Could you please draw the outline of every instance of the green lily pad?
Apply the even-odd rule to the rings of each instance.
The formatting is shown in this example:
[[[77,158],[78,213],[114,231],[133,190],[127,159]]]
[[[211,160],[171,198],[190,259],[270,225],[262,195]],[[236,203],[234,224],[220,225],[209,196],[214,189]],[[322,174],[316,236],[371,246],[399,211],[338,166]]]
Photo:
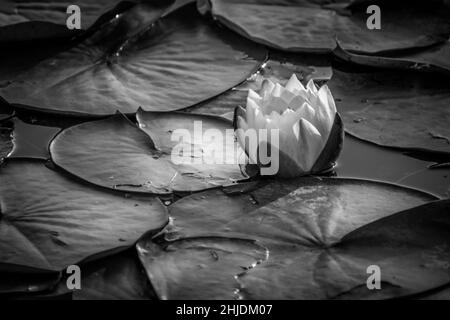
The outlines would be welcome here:
[[[336,101],[337,107],[344,121],[346,131],[359,138],[384,146],[409,149],[416,149],[428,151],[450,152],[450,110],[448,106],[450,102],[450,91],[447,85],[448,79],[434,75],[407,73],[401,73],[388,71],[376,72],[345,72],[335,69],[333,77],[329,82],[329,86]]]
[[[359,228],[395,213],[437,199],[433,196],[416,190],[388,184],[355,179],[323,178],[305,178],[295,180],[275,181],[259,186],[253,182],[249,187],[236,186],[222,190],[210,190],[181,199],[169,207],[169,214],[173,219],[173,225],[167,230],[166,239],[200,235],[207,236],[238,237],[256,240],[269,250],[268,260],[238,277],[240,283],[239,292],[242,299],[313,299],[336,298],[354,288],[360,286],[367,291],[366,282],[367,277],[366,268],[372,264],[382,263],[384,251],[378,251],[376,247],[366,246],[367,259],[363,260],[353,256],[361,252],[357,247],[351,247],[347,250],[341,249],[348,234]],[[419,268],[420,260],[411,267],[422,276],[430,281],[427,288],[427,282],[416,283],[397,281],[390,276],[389,280],[395,290],[388,285],[387,290],[381,291],[381,297],[393,297],[420,291],[434,286],[445,280],[442,276],[447,270],[428,270]],[[383,272],[392,276],[398,271],[397,264],[383,266]],[[368,292],[360,292],[350,297],[363,297]],[[364,246],[365,242],[361,241],[358,245]]]
[[[266,259],[266,249],[249,240],[237,239],[200,237],[183,239],[173,242],[165,243],[160,246],[147,239],[143,239],[136,245],[141,261],[145,268],[148,276],[159,298],[164,300],[171,299],[205,300],[214,299],[232,299],[237,297],[238,282],[236,280],[236,276],[251,268],[259,262]]]
[[[122,115],[116,115],[107,119],[85,123],[65,129],[55,138],[50,147],[51,157],[56,164],[73,174],[94,184],[118,190],[162,194],[177,192],[191,192],[219,186],[248,178],[238,164],[219,164],[226,159],[223,154],[215,153],[208,157],[206,151],[200,160],[196,154],[183,154],[178,162],[172,160],[172,148],[186,140],[171,140],[173,130],[181,128],[186,129],[194,140],[195,121],[202,124],[201,133],[209,129],[217,129],[224,137],[223,141],[213,140],[194,141],[195,151],[216,148],[222,150],[240,150],[233,133],[231,121],[220,117],[195,114],[175,113],[158,113],[139,111],[137,116],[141,129],[132,123]],[[192,163],[193,159],[200,162]],[[211,164],[204,163],[207,159]]]
[[[265,2],[251,1],[238,2],[225,0],[211,0],[211,13],[218,21],[231,29],[252,40],[280,50],[298,52],[310,51],[315,52],[329,52],[335,48],[337,37],[344,49],[364,53],[378,53],[386,51],[399,50],[428,46],[448,38],[449,32],[449,22],[446,16],[421,8],[408,7],[401,10],[384,10],[382,16],[382,30],[369,30],[366,25],[366,21],[369,16],[365,11],[352,12],[314,6],[306,6],[301,3],[287,3],[283,2],[271,4]]]
[[[0,189],[1,212],[0,223],[0,265],[8,270],[14,269],[57,271],[86,259],[90,259],[133,245],[145,232],[156,233],[169,221],[165,207],[156,197],[138,197],[103,191],[89,185],[72,180],[62,174],[45,167],[43,161],[10,159],[0,169],[1,184]]]
[[[35,109],[48,112],[82,115],[112,115],[118,110],[124,113],[133,113],[141,106],[144,110],[157,111],[169,111],[189,107],[219,94],[242,82],[257,69],[267,56],[264,48],[242,39],[231,32],[219,30],[200,17],[193,6],[188,5],[179,10],[161,17],[160,12],[139,4],[101,26],[89,37],[77,46],[51,57],[24,71],[10,77],[0,89],[0,95],[10,103],[25,108]]]

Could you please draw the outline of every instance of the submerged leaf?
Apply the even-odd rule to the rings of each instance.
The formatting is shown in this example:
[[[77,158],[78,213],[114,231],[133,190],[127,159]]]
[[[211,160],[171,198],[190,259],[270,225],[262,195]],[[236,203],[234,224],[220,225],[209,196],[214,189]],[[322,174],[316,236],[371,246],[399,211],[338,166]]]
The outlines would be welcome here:
[[[119,190],[163,194],[174,192],[191,192],[219,186],[248,177],[242,173],[238,163],[224,164],[235,160],[233,154],[244,154],[236,142],[230,121],[220,117],[194,114],[174,113],[156,113],[139,111],[138,116],[140,129],[122,115],[116,115],[107,119],[85,123],[65,129],[51,143],[50,150],[53,161],[59,166],[73,174],[94,184]],[[213,139],[216,137],[202,137],[205,132],[213,128],[223,139]],[[173,147],[186,146],[187,152],[183,154],[172,152]],[[189,134],[185,138],[175,131],[181,129]],[[179,159],[175,162],[173,156]]]
[[[238,287],[236,280],[237,275],[254,266],[259,262],[266,259],[266,249],[248,240],[211,237],[188,238],[166,243],[160,246],[147,239],[143,239],[136,245],[141,261],[145,268],[148,276],[159,298],[164,300],[169,299],[208,300],[213,299],[232,299],[238,297],[237,291]]]
[[[265,59],[266,53],[264,48],[242,39],[231,32],[220,30],[210,25],[190,6],[185,7],[160,19],[161,13],[143,4],[135,6],[118,17],[111,20],[78,45],[45,60],[15,76],[11,76],[4,87],[0,89],[0,95],[10,103],[23,107],[51,112],[88,115],[104,115],[113,114],[118,110],[125,113],[133,113],[141,106],[144,110],[167,111],[188,107],[215,96],[242,82],[259,67]]]
[[[353,72],[349,73],[334,69],[334,75],[328,84],[335,98],[338,110],[340,110],[345,126],[346,131],[360,138],[384,146],[444,152],[450,152],[450,107],[450,91],[447,84],[448,78],[429,75],[419,75],[411,73],[398,73],[389,71],[377,72]]]
[[[76,263],[100,253],[109,252],[117,248],[123,248],[131,245],[146,232],[156,233],[167,224],[168,219],[165,207],[156,197],[132,197],[116,193],[110,193],[70,179],[63,174],[56,172],[45,167],[43,161],[22,160],[14,159],[6,162],[0,169],[0,197],[1,205],[0,228],[0,265],[9,269],[19,268],[58,271],[69,265]]]
[[[437,199],[426,193],[389,184],[353,179],[321,178],[303,178],[296,181],[273,181],[255,190],[235,192],[238,188],[208,191],[184,198],[170,206],[169,213],[174,220],[174,225],[165,236],[171,238],[199,235],[212,235],[230,237],[241,237],[257,240],[269,249],[269,259],[238,278],[242,298],[255,299],[276,299],[335,298],[353,288],[360,286],[367,291],[366,282],[367,277],[366,268],[372,264],[382,263],[383,251],[366,247],[365,251],[369,257],[364,261],[365,267],[361,270],[361,260],[352,256],[353,248],[346,251],[340,248],[342,239],[351,232],[365,225],[399,211]],[[389,279],[396,290],[388,289],[380,293],[385,298],[423,290],[427,283],[413,284]],[[421,270],[414,265],[415,270],[425,277],[434,281],[429,283],[430,288],[445,280],[441,277],[433,275],[435,271]],[[392,275],[398,270],[387,265],[382,271]],[[353,298],[362,297],[361,293],[353,296]]]

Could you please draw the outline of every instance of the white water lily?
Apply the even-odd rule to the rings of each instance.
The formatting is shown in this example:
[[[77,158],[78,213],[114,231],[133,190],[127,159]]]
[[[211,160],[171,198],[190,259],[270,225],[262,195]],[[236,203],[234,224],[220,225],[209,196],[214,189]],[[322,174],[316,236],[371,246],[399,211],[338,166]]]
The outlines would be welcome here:
[[[277,174],[283,176],[296,176],[320,172],[330,168],[342,149],[343,141],[343,126],[339,115],[336,110],[335,102],[327,85],[323,85],[319,90],[311,79],[305,87],[293,73],[285,87],[266,79],[263,83],[262,88],[259,93],[250,89],[248,93],[246,110],[240,107],[236,108],[234,121],[237,139],[253,163],[259,163],[256,150],[249,149],[250,145],[246,145],[245,132],[249,130],[255,130],[257,135],[261,129],[273,130],[278,129],[279,141],[264,141],[264,137],[258,136],[259,148],[261,148],[261,143],[276,144],[279,151],[279,158],[271,161],[278,161],[279,169]]]

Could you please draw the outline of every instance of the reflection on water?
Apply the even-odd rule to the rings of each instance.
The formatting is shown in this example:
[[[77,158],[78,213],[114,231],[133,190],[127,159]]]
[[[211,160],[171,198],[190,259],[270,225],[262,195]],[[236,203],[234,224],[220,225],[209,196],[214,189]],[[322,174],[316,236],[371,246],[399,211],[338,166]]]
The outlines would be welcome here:
[[[399,151],[381,147],[360,140],[347,134],[343,151],[338,161],[338,165],[335,169],[338,177],[348,177],[369,179],[390,182],[426,191],[442,197],[450,197],[450,168],[428,169],[432,162],[425,161],[416,159],[403,154]],[[51,140],[60,129],[59,127],[30,124],[14,118],[14,148],[9,157],[20,157],[49,158],[48,147]]]
[[[60,130],[60,128],[50,127],[38,125],[34,125],[26,123],[17,118],[14,118],[13,144],[13,148],[8,157],[24,158],[25,157],[45,159],[49,157],[48,147],[51,140]]]
[[[450,168],[432,169],[427,169],[433,162],[422,161],[405,155],[400,151],[380,147],[370,143],[362,141],[347,134],[345,139],[343,151],[338,161],[338,165],[336,169],[337,175],[341,177],[346,177],[363,178],[383,181],[400,184],[406,186],[415,188],[430,192],[441,197],[450,197]]]

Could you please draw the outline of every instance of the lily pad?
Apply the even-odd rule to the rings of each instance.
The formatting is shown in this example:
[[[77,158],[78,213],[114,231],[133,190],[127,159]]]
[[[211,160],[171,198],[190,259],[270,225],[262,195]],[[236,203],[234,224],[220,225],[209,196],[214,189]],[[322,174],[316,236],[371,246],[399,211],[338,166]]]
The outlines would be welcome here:
[[[136,245],[141,261],[145,268],[148,276],[159,298],[165,300],[169,299],[182,300],[205,300],[214,299],[229,300],[237,297],[238,284],[235,277],[259,262],[266,259],[266,249],[249,240],[237,239],[199,237],[183,239],[173,242],[165,243],[160,246],[147,239],[143,239]]]
[[[269,259],[239,277],[241,298],[250,299],[278,299],[335,298],[358,286],[363,286],[367,292],[366,281],[367,277],[366,268],[370,265],[382,262],[384,251],[379,251],[375,248],[365,247],[368,258],[362,262],[367,264],[361,269],[361,260],[351,255],[361,252],[352,247],[346,251],[340,248],[346,235],[363,226],[395,213],[437,199],[433,196],[416,190],[388,184],[355,179],[321,178],[305,178],[294,181],[274,181],[258,187],[254,182],[249,189],[245,190],[239,186],[217,190],[207,191],[184,198],[169,207],[169,212],[175,224],[167,230],[167,239],[198,235],[211,235],[227,237],[237,237],[257,240],[269,250]],[[388,289],[381,292],[382,297],[391,297],[424,290],[427,282],[421,282],[415,285],[410,282],[395,281],[389,278],[395,290]],[[421,269],[415,263],[414,268],[422,277],[434,280],[429,283],[429,289],[444,280],[433,270]],[[387,274],[395,274],[397,265],[385,265],[383,271]],[[359,293],[352,298],[360,297]],[[419,230],[420,224],[414,230]],[[362,246],[365,242],[357,243]]]
[[[141,106],[144,110],[157,111],[169,111],[188,107],[215,96],[242,82],[259,67],[266,57],[266,52],[264,48],[242,39],[231,32],[219,30],[201,17],[191,5],[161,17],[160,11],[155,11],[142,4],[139,4],[101,26],[89,37],[78,45],[43,61],[32,67],[10,78],[0,90],[0,95],[12,104],[41,111],[82,115],[112,115],[118,110],[124,113],[133,113]]]
[[[66,0],[56,0],[51,1],[47,0],[4,0],[0,6],[1,19],[0,20],[0,26],[21,22],[32,21],[43,21],[65,26],[68,15],[66,12],[68,6],[74,3]],[[88,27],[103,13],[115,6],[119,1],[115,0],[99,0],[94,3],[84,0],[80,1],[76,1],[81,10],[83,19],[83,30]]]
[[[62,174],[45,167],[43,161],[10,159],[0,169],[1,182],[0,187],[1,212],[0,225],[0,265],[8,270],[21,269],[58,271],[69,265],[110,252],[133,245],[137,239],[147,232],[155,233],[165,226],[168,220],[165,208],[159,199],[152,197],[138,197],[103,191],[86,184],[75,181]]]
[[[81,17],[80,21],[82,30],[87,30],[103,15],[103,20],[111,17],[136,4],[140,0],[133,0],[121,3],[117,0],[99,0],[94,2],[86,0],[82,0],[75,3],[69,0],[4,0],[0,4],[0,42],[12,42],[44,40],[72,36],[78,32],[78,30],[69,30],[66,25],[67,19],[71,15],[67,13],[68,6],[76,4],[80,9]],[[164,3],[172,2],[169,0]]]
[[[43,126],[33,124],[29,124],[24,122],[18,118],[13,118],[14,130],[12,133],[13,148],[11,152],[8,156],[11,158],[21,158],[48,159],[49,157],[48,145],[53,138],[60,130],[60,128]]]
[[[56,136],[50,147],[51,157],[56,164],[73,174],[94,184],[118,190],[162,194],[174,192],[189,192],[212,188],[247,178],[238,164],[223,164],[226,160],[223,153],[206,153],[206,150],[216,148],[220,150],[236,150],[238,154],[244,155],[234,138],[231,121],[220,117],[195,114],[175,113],[157,113],[140,111],[137,116],[141,129],[122,115],[116,115],[107,119],[85,123],[66,129]],[[187,153],[179,157],[179,162],[172,160],[172,148],[181,143],[189,144],[188,139],[194,139],[196,123],[201,125],[199,133],[203,133],[210,129],[216,129],[225,138],[221,140],[204,139],[192,141],[195,154]],[[192,136],[172,140],[173,131],[181,127]],[[192,158],[200,155],[201,150],[205,150],[205,154],[198,158]],[[205,161],[210,161],[208,165]]]
[[[356,54],[345,50],[338,45],[333,52],[334,55],[348,62],[356,63],[356,64],[382,68],[403,69],[420,71],[435,72],[450,73],[450,41],[446,41],[443,43],[432,46],[429,48],[407,53],[397,53],[389,55],[379,55],[375,56],[369,55]]]
[[[299,54],[277,53],[271,52],[269,58],[261,67],[258,71],[245,80],[246,81],[213,99],[206,101],[186,110],[190,112],[207,113],[222,115],[231,112],[231,119],[233,118],[234,108],[240,105],[245,105],[249,88],[257,92],[261,89],[262,83],[265,79],[269,79],[273,82],[285,85],[294,72],[301,81],[306,84],[308,80],[313,79],[316,81],[325,81],[331,79],[332,74],[331,59],[327,56],[307,54]]]
[[[407,73],[398,73],[389,71],[375,72],[344,72],[334,68],[334,75],[328,84],[336,101],[337,107],[343,118],[346,131],[359,138],[384,146],[431,151],[450,152],[450,107],[450,91],[447,84],[448,79],[434,75]]]
[[[148,300],[154,298],[149,282],[134,250],[128,251],[89,263],[81,266],[82,270],[82,277],[81,281],[82,285],[81,290],[74,290],[72,296],[74,300]]]
[[[449,22],[446,16],[429,10],[408,7],[401,10],[384,10],[382,18],[382,30],[369,30],[366,25],[368,14],[364,11],[352,12],[314,6],[306,6],[301,3],[282,3],[269,4],[265,2],[251,1],[238,2],[225,0],[211,0],[211,13],[218,21],[231,29],[252,40],[280,50],[299,52],[311,51],[316,52],[328,52],[334,49],[336,45],[335,39],[338,38],[344,49],[364,53],[378,53],[386,51],[400,50],[427,46],[449,38]]]

